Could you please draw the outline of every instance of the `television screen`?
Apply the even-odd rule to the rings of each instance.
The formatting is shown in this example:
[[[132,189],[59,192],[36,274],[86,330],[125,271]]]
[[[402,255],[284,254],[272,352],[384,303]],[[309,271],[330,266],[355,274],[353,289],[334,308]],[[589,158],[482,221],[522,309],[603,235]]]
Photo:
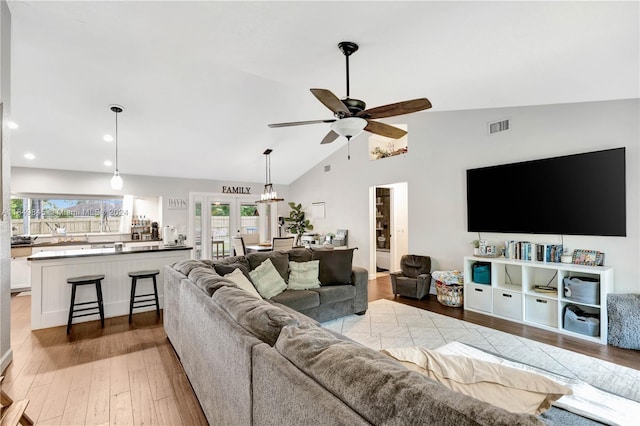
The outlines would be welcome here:
[[[529,233],[546,234],[616,236],[626,236],[625,147],[606,150],[467,170],[467,209],[468,231],[477,232]]]

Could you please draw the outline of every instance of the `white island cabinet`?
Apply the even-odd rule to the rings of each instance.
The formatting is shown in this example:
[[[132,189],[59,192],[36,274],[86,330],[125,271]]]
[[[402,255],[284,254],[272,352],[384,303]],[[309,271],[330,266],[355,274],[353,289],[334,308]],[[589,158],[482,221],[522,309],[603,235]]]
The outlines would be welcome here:
[[[144,270],[159,270],[160,274],[157,278],[160,306],[163,307],[163,266],[190,258],[192,247],[182,246],[145,246],[125,248],[121,251],[110,248],[36,252],[27,258],[30,263],[31,273],[31,289],[32,293],[31,330],[67,325],[71,294],[71,286],[67,282],[67,278],[89,275],[105,275],[102,285],[105,318],[128,315],[131,284],[130,272]],[[96,300],[95,286],[86,285],[77,287],[76,303]],[[139,280],[137,287],[137,294],[153,293],[152,280]],[[98,314],[74,319],[74,323],[99,319]],[[135,310],[135,312],[155,309],[153,306]]]

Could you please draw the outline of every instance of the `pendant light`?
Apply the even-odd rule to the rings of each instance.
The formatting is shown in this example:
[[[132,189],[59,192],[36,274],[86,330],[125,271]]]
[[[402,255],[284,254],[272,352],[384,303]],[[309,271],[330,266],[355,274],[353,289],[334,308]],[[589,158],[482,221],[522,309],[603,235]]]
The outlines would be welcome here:
[[[119,173],[118,164],[118,114],[124,111],[123,106],[115,105],[110,105],[110,110],[114,112],[116,117],[115,124],[115,169],[113,177],[111,179],[111,188],[114,190],[121,190],[123,187],[123,180]]]
[[[271,149],[264,150],[265,160],[265,164],[266,168],[265,173],[265,183],[263,192],[260,200],[256,201],[256,203],[269,203],[281,201],[285,200],[281,198],[277,198],[277,194],[273,187],[271,182],[270,161],[270,155],[272,151]]]

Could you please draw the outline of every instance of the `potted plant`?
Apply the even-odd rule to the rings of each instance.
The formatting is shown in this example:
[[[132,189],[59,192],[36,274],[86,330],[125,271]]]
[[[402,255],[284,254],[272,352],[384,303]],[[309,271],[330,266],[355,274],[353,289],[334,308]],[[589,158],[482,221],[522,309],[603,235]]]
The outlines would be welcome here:
[[[473,240],[470,244],[472,245],[474,250],[473,251],[474,255],[479,255],[480,253],[480,240]]]
[[[313,230],[313,226],[308,219],[305,219],[305,214],[302,210],[302,205],[293,202],[289,202],[288,205],[292,209],[289,214],[289,217],[283,219],[290,224],[285,228],[291,233],[296,235],[295,245],[300,245],[301,236],[308,230]]]

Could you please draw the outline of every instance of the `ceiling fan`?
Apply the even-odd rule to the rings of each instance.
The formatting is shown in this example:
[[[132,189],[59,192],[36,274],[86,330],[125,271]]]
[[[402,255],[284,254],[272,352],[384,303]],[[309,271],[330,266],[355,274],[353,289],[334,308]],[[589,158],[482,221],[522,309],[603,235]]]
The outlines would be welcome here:
[[[344,136],[348,140],[365,130],[372,133],[395,139],[403,137],[407,132],[404,130],[381,122],[373,121],[375,119],[390,117],[411,113],[431,108],[431,102],[426,98],[422,98],[390,104],[373,108],[367,109],[364,101],[358,99],[350,98],[349,87],[349,56],[358,50],[359,46],[355,42],[343,41],[337,45],[345,56],[346,60],[346,95],[345,99],[340,99],[329,90],[313,88],[309,90],[317,99],[333,112],[335,119],[315,120],[294,122],[276,123],[267,125],[273,128],[322,123],[332,123],[331,129],[321,142],[321,144],[331,143],[340,136]]]

